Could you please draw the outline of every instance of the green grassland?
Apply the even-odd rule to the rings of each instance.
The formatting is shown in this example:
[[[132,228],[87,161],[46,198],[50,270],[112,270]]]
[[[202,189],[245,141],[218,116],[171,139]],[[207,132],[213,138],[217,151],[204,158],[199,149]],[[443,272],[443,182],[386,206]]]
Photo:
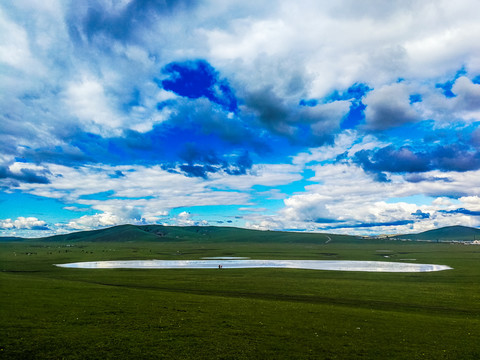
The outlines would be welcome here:
[[[125,226],[96,232],[80,233],[53,238],[0,242],[0,358],[11,359],[348,359],[479,359],[480,353],[480,246],[441,243],[409,242],[386,240],[365,240],[344,236],[265,232],[219,228],[152,228]],[[142,259],[198,259],[207,256],[243,256],[258,259],[378,260],[403,261],[449,265],[453,270],[428,273],[379,273],[323,271],[288,269],[174,269],[167,270],[58,268],[52,264],[82,261]]]

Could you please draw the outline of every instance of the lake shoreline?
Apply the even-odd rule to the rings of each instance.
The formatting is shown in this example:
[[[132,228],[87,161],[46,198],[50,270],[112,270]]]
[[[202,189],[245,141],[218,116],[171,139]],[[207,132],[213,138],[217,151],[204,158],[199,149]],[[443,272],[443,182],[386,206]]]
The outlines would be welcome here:
[[[198,269],[212,269],[216,268],[225,269],[256,268],[282,268],[315,270],[377,272],[427,272],[448,270],[453,269],[446,265],[406,263],[402,262],[370,261],[334,260],[267,260],[223,259],[219,258],[214,260],[136,260],[110,261],[95,261],[60,264],[53,265],[64,268],[91,269]]]

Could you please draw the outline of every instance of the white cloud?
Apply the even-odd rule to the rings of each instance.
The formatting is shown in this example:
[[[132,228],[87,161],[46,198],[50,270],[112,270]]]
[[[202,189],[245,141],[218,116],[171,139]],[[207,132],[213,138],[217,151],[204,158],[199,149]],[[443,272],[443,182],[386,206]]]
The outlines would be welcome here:
[[[336,156],[389,145],[388,141],[362,135],[362,129],[340,133],[339,124],[350,103],[342,101],[297,110],[300,99],[320,99],[335,89],[343,90],[355,83],[365,83],[374,89],[363,98],[367,106],[365,127],[369,130],[380,130],[424,119],[434,119],[440,127],[458,121],[471,122],[480,120],[480,86],[468,79],[480,73],[480,47],[479,2],[472,0],[415,2],[398,0],[274,1],[267,6],[259,1],[204,1],[184,11],[173,12],[157,21],[131,27],[131,38],[120,40],[106,31],[89,39],[84,21],[90,6],[74,2],[19,0],[0,5],[0,62],[5,70],[0,75],[1,107],[6,109],[0,120],[2,147],[14,143],[8,154],[0,154],[3,163],[9,163],[21,153],[38,149],[38,164],[14,163],[9,170],[22,175],[22,169],[40,172],[51,180],[50,184],[20,183],[17,190],[64,201],[68,205],[82,204],[103,213],[72,220],[71,225],[80,228],[103,226],[139,219],[158,221],[173,209],[183,206],[233,204],[253,207],[255,185],[275,188],[300,180],[307,164],[315,171],[314,184],[307,186],[303,193],[287,196],[284,209],[274,216],[249,215],[249,224],[263,228],[299,226],[312,227],[311,221],[321,218],[336,218],[352,222],[385,222],[412,217],[407,212],[419,210],[407,201],[387,200],[421,194],[438,198],[421,210],[432,213],[431,218],[414,223],[414,227],[448,223],[463,219],[466,215],[438,213],[439,209],[454,210],[458,204],[448,203],[444,196],[457,195],[465,207],[476,210],[480,172],[449,173],[434,171],[423,174],[426,180],[411,183],[404,176],[389,174],[391,182],[379,184],[361,169],[351,164],[329,164]],[[121,135],[126,128],[145,133],[173,116],[181,124],[195,110],[195,115],[202,118],[212,114],[212,106],[200,107],[202,100],[181,114],[167,107],[158,112],[158,102],[181,97],[160,89],[156,81],[162,77],[161,70],[168,62],[203,58],[210,62],[230,84],[240,98],[264,89],[271,89],[271,100],[285,107],[286,119],[279,124],[262,124],[292,136],[296,120],[309,122],[315,135],[336,136],[335,144],[304,150],[292,158],[293,164],[256,164],[246,175],[234,176],[219,171],[205,180],[163,170],[160,166],[66,166],[42,163],[41,155],[56,147],[77,159],[83,155],[71,140],[77,131],[88,131],[108,137]],[[458,96],[448,99],[434,84],[451,81],[462,65],[468,73],[455,81],[451,90]],[[101,2],[106,15],[121,15],[129,0]],[[200,130],[209,133],[231,124],[223,114]],[[250,126],[254,111],[244,104],[240,110],[247,113],[244,126]],[[285,196],[277,189],[268,189],[263,195],[278,199]],[[414,91],[422,96],[422,102],[410,104],[409,97]],[[118,170],[126,175],[120,178],[108,176]]]
[[[38,219],[34,217],[19,217],[15,220],[9,219],[0,220],[0,229],[5,229],[12,230],[10,229],[23,230],[38,230],[42,229],[43,230],[47,228],[46,222]]]
[[[73,168],[49,163],[47,169],[51,172],[49,184],[40,184],[20,183],[18,189],[39,196],[58,199],[68,204],[79,204],[93,208],[101,213],[94,215],[86,215],[72,221],[67,227],[78,229],[85,229],[89,226],[105,226],[129,222],[160,222],[173,208],[214,205],[251,205],[252,197],[251,190],[254,185],[274,186],[286,184],[301,179],[299,167],[291,165],[255,165],[247,175],[229,175],[223,172],[213,173],[210,179],[188,177],[180,173],[169,172],[158,166],[147,167],[141,166],[85,166]],[[120,170],[124,176],[120,177],[109,176]],[[275,190],[271,196],[279,196]]]
[[[46,170],[47,169],[43,166],[38,165],[30,163],[19,162],[15,162],[9,166],[9,170],[13,173],[17,174],[21,174],[22,170],[27,170],[38,171],[42,172]]]
[[[63,207],[63,209],[76,212],[84,212],[89,210],[86,208],[80,208],[76,206],[67,206]]]
[[[192,218],[192,214],[186,211],[182,211],[184,212],[179,213],[177,217],[176,218],[176,223],[182,226],[190,226],[195,225],[195,221]]]
[[[474,196],[467,196],[459,198],[460,203],[465,207],[472,211],[480,211],[480,196],[476,195]]]
[[[35,0],[17,0],[14,4],[17,8],[37,13],[44,13],[48,15],[61,16],[64,9],[62,1],[58,0],[41,1]]]
[[[211,47],[211,55],[215,58],[232,60],[237,59],[241,59],[246,63],[252,63],[260,54],[264,56],[270,56],[285,52],[285,42],[291,41],[289,38],[289,26],[285,24],[283,20],[256,19],[248,18],[236,19],[231,22],[231,32],[229,33],[217,28],[206,33]]]
[[[476,225],[476,219],[459,213],[447,213],[463,206],[471,211],[477,211],[480,192],[480,170],[460,173],[432,171],[424,174],[424,178],[412,183],[405,180],[404,176],[390,174],[391,182],[379,183],[357,166],[349,163],[333,164],[327,163],[308,166],[316,174],[308,180],[313,184],[305,186],[302,192],[287,196],[284,201],[284,208],[269,216],[254,212],[244,216],[246,226],[267,229],[291,228],[317,230],[343,225],[348,226],[337,231],[364,233],[368,232],[391,231],[409,232],[416,230],[433,228],[435,223],[442,226],[468,218],[468,224]],[[48,164],[50,184],[20,184],[20,190],[40,196],[60,199],[68,204],[79,204],[98,210],[99,214],[83,216],[68,223],[66,228],[79,229],[109,226],[125,223],[161,222],[175,208],[209,205],[254,205],[251,190],[254,185],[262,185],[272,187],[289,184],[301,178],[302,165],[255,165],[250,173],[238,176],[228,175],[221,172],[212,175],[211,179],[193,178],[163,170],[159,167],[127,166],[86,166],[74,168]],[[393,223],[403,220],[415,222],[411,224],[356,229],[348,227],[362,223],[370,224]],[[201,223],[191,218],[190,213],[184,212],[172,220],[179,224]],[[409,202],[408,197],[420,194],[430,198],[430,204],[420,206],[413,202]],[[412,215],[418,210],[431,214],[430,218],[420,219]],[[456,193],[463,197],[456,203],[442,196]],[[108,176],[120,170],[124,176],[120,177]],[[341,150],[352,148],[347,140]],[[280,193],[276,189],[272,189],[267,195]],[[464,187],[470,189],[467,195]],[[442,214],[439,210],[447,210]]]
[[[480,51],[480,47],[474,39],[480,34],[480,27],[474,14],[479,5],[470,1],[450,3],[446,1],[387,3],[369,1],[359,4],[352,2],[338,2],[332,3],[304,1],[295,2],[279,1],[271,5],[268,15],[262,12],[232,18],[229,7],[224,7],[225,11],[222,15],[231,20],[222,26],[204,30],[213,61],[227,67],[229,62],[234,62],[239,78],[246,83],[264,87],[266,81],[278,84],[299,68],[303,68],[312,80],[309,94],[314,97],[323,95],[333,88],[345,88],[356,82],[367,82],[376,87],[395,82],[399,77],[414,78],[434,78],[457,70],[463,65],[473,64]],[[296,64],[291,70],[276,68],[278,59],[291,63],[293,58]],[[267,58],[271,68],[258,66]]]
[[[245,191],[251,189],[253,185],[274,186],[284,185],[303,179],[300,174],[302,170],[299,166],[287,164],[255,164],[249,172],[244,175],[228,176],[223,173],[216,173],[211,176],[212,180],[207,182],[209,187],[221,189],[232,189],[243,190]]]
[[[88,230],[105,227],[108,227],[125,223],[125,219],[113,214],[107,213],[102,213],[104,214],[86,215],[81,217],[77,219],[70,221],[65,227],[70,230]]]
[[[287,228],[284,223],[280,219],[270,216],[266,216],[260,215],[262,216],[250,216],[251,220],[249,222],[249,216],[244,216],[247,220],[245,223],[245,227],[255,230],[283,230]]]
[[[451,199],[444,197],[439,197],[432,201],[432,204],[440,206],[448,206],[453,204]]]
[[[269,216],[249,214],[247,224],[250,228],[279,229],[283,228],[322,231],[326,229],[335,232],[364,234],[371,233],[403,233],[420,232],[437,227],[464,224],[468,226],[480,226],[480,218],[455,211],[463,207],[471,211],[478,211],[480,207],[480,171],[475,171],[460,173],[454,172],[444,173],[433,171],[425,174],[425,180],[413,183],[407,182],[402,175],[390,175],[391,181],[386,183],[378,183],[360,168],[352,164],[325,164],[310,166],[315,172],[315,177],[308,179],[317,183],[305,187],[305,191],[288,197],[284,201],[285,206],[274,215]],[[440,194],[464,194],[464,185],[471,189],[471,195],[462,197],[456,202]],[[424,205],[418,205],[418,200],[409,200],[413,196],[423,196],[426,202]],[[414,214],[419,210],[426,215],[418,217]],[[448,178],[448,181],[431,181],[435,179]],[[366,223],[366,227],[355,227]]]
[[[337,135],[333,144],[309,149],[309,152],[302,152],[292,157],[292,162],[297,165],[303,165],[314,162],[321,162],[335,159],[338,156],[346,152],[350,158],[352,156],[357,152],[361,150],[367,150],[384,147],[390,144],[381,141],[371,135],[359,136],[358,132],[353,130],[347,130]]]
[[[107,96],[104,88],[100,81],[92,77],[88,76],[77,82],[71,82],[68,86],[65,92],[65,103],[72,115],[83,121],[86,125],[87,130],[97,133],[110,133],[115,129],[119,128],[122,123],[121,116],[114,110],[114,106]]]
[[[179,12],[156,23],[136,29],[137,43],[130,43],[111,38],[109,53],[101,53],[93,46],[80,49],[73,41],[74,20],[68,6],[61,2],[39,2],[23,0],[0,10],[4,49],[1,53],[6,63],[32,71],[41,71],[44,87],[39,87],[26,76],[16,76],[3,79],[10,92],[43,92],[42,106],[33,109],[26,120],[37,126],[46,120],[39,112],[40,107],[61,125],[65,117],[58,114],[58,89],[64,89],[65,105],[78,120],[71,123],[89,131],[105,134],[129,128],[142,132],[150,130],[155,124],[166,120],[171,113],[155,111],[158,86],[151,81],[159,76],[161,67],[170,61],[191,58],[206,58],[233,84],[238,95],[269,87],[279,96],[297,101],[302,97],[322,97],[333,89],[344,89],[356,82],[365,82],[377,89],[395,83],[400,76],[418,84],[451,75],[463,65],[470,71],[480,71],[480,46],[477,41],[480,30],[475,14],[479,4],[471,1],[408,2],[390,2],[366,1],[361,6],[353,2],[275,1],[268,8],[257,2],[247,1],[241,3],[209,1],[193,6],[190,13]],[[128,101],[134,87],[142,94],[141,104],[126,113],[122,108]],[[104,11],[119,14],[125,9],[127,2],[103,3]],[[395,110],[403,112],[402,121],[410,121],[415,117],[405,104],[394,100]],[[335,130],[335,122],[323,121],[312,127],[318,132]],[[88,6],[79,6],[76,21],[87,14]],[[372,103],[371,110],[377,106],[375,114],[368,115],[376,127],[379,123],[374,117],[381,105]],[[34,19],[27,24],[19,20],[25,17]],[[90,75],[78,79],[84,72]],[[45,93],[45,85],[52,94]],[[80,57],[78,51],[86,52]]]
[[[237,211],[254,212],[267,212],[268,210],[268,208],[263,208],[245,207],[241,207],[237,209],[239,210]]]
[[[461,76],[453,83],[451,91],[454,93],[455,97],[446,98],[441,89],[427,88],[423,85],[419,85],[418,88],[423,98],[423,102],[415,104],[418,111],[420,111],[423,119],[435,119],[438,127],[444,127],[448,126],[455,121],[463,121],[467,124],[480,119],[480,105],[478,105],[480,101],[480,85],[473,83],[470,79],[465,76]]]
[[[40,65],[35,60],[31,52],[28,35],[25,29],[8,18],[4,12],[0,7],[0,62],[22,71],[29,72],[27,73],[38,71]]]

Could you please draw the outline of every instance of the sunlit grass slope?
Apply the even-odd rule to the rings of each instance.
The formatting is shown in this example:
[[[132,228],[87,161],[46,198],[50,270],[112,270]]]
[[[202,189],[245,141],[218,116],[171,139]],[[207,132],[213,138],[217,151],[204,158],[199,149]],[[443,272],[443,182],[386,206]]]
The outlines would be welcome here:
[[[193,226],[181,227],[177,226],[145,225],[141,226],[135,225],[122,225],[109,228],[98,230],[78,232],[64,235],[60,235],[44,238],[41,240],[54,241],[153,241],[215,241],[226,242],[230,241],[253,242],[312,242],[316,243],[335,239],[345,241],[349,241],[360,242],[359,237],[344,235],[322,234],[268,231],[262,231],[229,227],[201,226],[203,227]]]
[[[416,234],[410,234],[397,236],[397,238],[401,238],[414,240],[439,241],[467,241],[480,240],[480,229],[470,227],[460,226],[450,226],[437,229],[431,230]]]

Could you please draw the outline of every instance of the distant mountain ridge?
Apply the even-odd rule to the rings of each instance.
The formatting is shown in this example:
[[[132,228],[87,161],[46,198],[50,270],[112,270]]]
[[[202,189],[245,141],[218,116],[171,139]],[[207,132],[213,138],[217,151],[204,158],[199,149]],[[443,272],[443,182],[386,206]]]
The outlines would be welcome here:
[[[428,240],[433,241],[437,240],[442,241],[453,241],[457,240],[459,241],[480,240],[480,229],[476,228],[457,225],[458,226],[451,226],[430,230],[416,234],[412,234],[398,235],[392,238],[402,239],[419,240]]]

